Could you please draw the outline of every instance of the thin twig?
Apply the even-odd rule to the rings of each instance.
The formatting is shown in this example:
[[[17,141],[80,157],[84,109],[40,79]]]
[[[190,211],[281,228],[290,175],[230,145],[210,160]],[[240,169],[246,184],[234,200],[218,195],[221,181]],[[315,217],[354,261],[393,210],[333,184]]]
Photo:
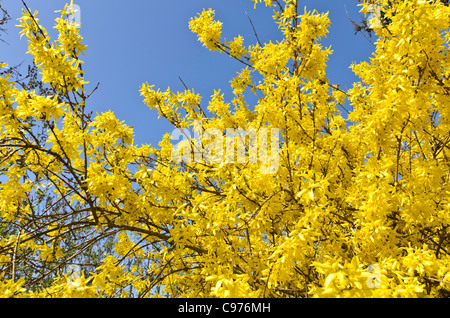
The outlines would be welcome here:
[[[344,5],[344,6],[346,13],[346,14],[348,18],[356,28],[357,26],[358,28],[358,24],[350,18],[347,10],[346,5]],[[361,30],[360,32],[366,39],[368,41],[374,46],[376,46]]]
[[[24,5],[33,21],[35,24],[38,30],[44,38],[45,40],[46,36],[40,26],[35,19],[33,13],[32,15],[31,11],[27,5],[24,0],[22,0],[23,5]],[[50,48],[50,44],[47,38],[46,42]]]
[[[245,13],[251,25],[254,32],[256,38],[259,45],[260,46],[262,47],[262,45],[259,39],[258,35],[251,19],[246,11],[245,12]]]
[[[185,90],[188,90],[188,88],[186,84],[184,82],[180,76],[178,76],[179,79],[185,88]]]
[[[92,91],[86,98],[87,99],[97,90],[100,84],[100,82],[98,82],[96,86]]]
[[[18,234],[15,245],[13,253],[12,266],[12,281],[14,284],[15,278],[15,265],[16,257],[18,246],[18,244],[20,240],[20,237],[21,233],[19,228],[18,230]]]

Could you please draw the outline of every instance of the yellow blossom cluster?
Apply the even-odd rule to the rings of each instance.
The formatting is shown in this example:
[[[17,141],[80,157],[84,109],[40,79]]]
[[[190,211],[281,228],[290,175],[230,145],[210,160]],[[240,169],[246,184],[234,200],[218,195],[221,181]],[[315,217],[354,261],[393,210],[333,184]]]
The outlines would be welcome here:
[[[215,20],[215,12],[209,8],[190,20],[189,27],[207,49],[224,53],[242,63],[242,68],[230,82],[233,97],[229,102],[218,88],[203,107],[201,96],[188,89],[182,92],[163,91],[145,82],[140,90],[144,103],[180,130],[193,130],[176,149],[168,133],[156,147],[134,144],[134,131],[110,111],[95,115],[88,111],[88,97],[78,55],[85,50],[79,30],[67,21],[71,6],[66,6],[57,20],[58,40],[53,43],[34,13],[25,9],[19,25],[43,79],[55,94],[46,97],[19,87],[7,74],[0,77],[0,271],[0,297],[448,297],[450,290],[450,109],[449,7],[440,1],[363,1],[361,11],[367,13],[370,5],[378,4],[385,18],[376,32],[375,52],[367,61],[350,66],[360,80],[345,92],[329,82],[326,70],[331,49],[321,45],[331,22],[327,14],[300,8],[297,0],[252,0],[256,8],[260,2],[274,10],[273,18],[284,38],[280,41],[245,45],[240,35],[229,42],[222,37],[222,23]],[[223,150],[230,145],[231,150],[245,150],[244,160],[236,160]],[[83,265],[81,274],[73,276],[63,270],[75,262]],[[245,136],[235,134],[230,144],[219,144],[230,130],[247,132]],[[279,164],[274,171],[261,169],[269,155]],[[249,105],[244,96],[248,90],[259,96],[254,105]],[[186,149],[183,160],[174,160],[174,150]],[[262,131],[279,131],[279,138],[263,136]],[[261,148],[268,139],[278,147]],[[350,109],[348,116],[340,112],[344,105]]]

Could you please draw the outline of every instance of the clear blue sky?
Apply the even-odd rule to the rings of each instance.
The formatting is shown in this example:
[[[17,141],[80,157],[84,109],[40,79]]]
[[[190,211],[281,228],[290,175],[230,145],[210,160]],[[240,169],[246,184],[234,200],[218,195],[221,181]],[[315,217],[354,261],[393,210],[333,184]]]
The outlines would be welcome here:
[[[210,52],[197,41],[196,36],[188,29],[188,21],[204,8],[213,8],[216,12],[216,18],[223,23],[222,36],[230,40],[239,34],[244,37],[246,45],[255,43],[256,39],[246,14],[250,16],[262,42],[274,41],[281,38],[281,33],[271,18],[272,10],[260,4],[255,11],[251,0],[174,0],[170,1],[144,0],[121,1],[113,0],[73,0],[81,9],[81,30],[87,49],[83,67],[89,84],[88,92],[100,81],[99,89],[91,98],[88,104],[89,110],[99,113],[111,109],[119,119],[134,127],[136,144],[147,143],[156,145],[165,132],[172,132],[172,127],[162,118],[157,120],[157,112],[148,109],[139,93],[140,86],[145,82],[165,90],[169,85],[172,90],[183,91],[183,86],[177,77],[180,76],[189,88],[200,94],[205,107],[214,89],[221,89],[228,100],[232,99],[229,81],[242,66],[224,54]],[[342,87],[350,87],[357,79],[348,67],[353,63],[368,60],[374,48],[361,34],[355,35],[353,26],[347,17],[346,10],[353,20],[360,21],[360,15],[356,0],[298,0],[301,8],[314,9],[320,12],[328,12],[331,23],[330,33],[323,43],[325,47],[331,45],[334,52],[328,64],[327,74],[332,83],[340,83]],[[27,66],[32,60],[26,53],[27,47],[26,38],[19,39],[16,19],[21,16],[22,1],[18,0],[2,0],[1,4],[9,13],[12,19],[7,26],[8,34],[1,36],[8,44],[0,42],[0,61],[15,65],[23,62],[22,72],[26,73]],[[55,34],[54,19],[60,15],[54,11],[62,9],[69,0],[25,0],[32,11],[37,10],[40,21],[50,34]]]

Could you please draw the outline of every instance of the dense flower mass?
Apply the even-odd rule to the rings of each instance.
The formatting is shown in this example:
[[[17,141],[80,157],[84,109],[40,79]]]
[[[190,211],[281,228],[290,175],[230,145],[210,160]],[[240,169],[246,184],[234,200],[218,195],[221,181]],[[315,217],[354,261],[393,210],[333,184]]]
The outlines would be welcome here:
[[[450,293],[450,108],[449,7],[439,0],[363,1],[361,9],[365,14],[376,3],[384,16],[380,27],[375,28],[376,38],[374,55],[365,62],[350,66],[360,79],[347,92],[328,82],[326,68],[332,50],[321,45],[331,22],[327,14],[300,9],[297,0],[253,0],[255,4],[273,7],[273,18],[284,38],[280,41],[247,45],[240,34],[227,42],[211,8],[191,19],[188,26],[208,50],[222,52],[242,63],[242,70],[230,81],[234,97],[229,103],[217,89],[205,107],[195,90],[163,91],[145,82],[140,91],[145,104],[181,131],[192,128],[197,133],[184,139],[185,159],[175,161],[172,139],[168,133],[156,148],[134,144],[134,131],[110,111],[94,116],[90,111],[80,57],[86,49],[78,28],[67,21],[73,6],[66,6],[57,20],[58,39],[53,42],[34,12],[24,10],[19,26],[40,73],[40,80],[49,87],[46,94],[18,85],[7,72],[0,76],[0,296],[7,297],[447,297]],[[221,148],[217,141],[227,129],[247,131],[280,130],[277,146],[269,152],[279,160],[274,173],[263,172],[263,137],[244,136],[241,145],[243,150],[259,149],[256,160],[232,160],[217,149],[212,160],[197,150]],[[246,103],[244,92],[253,91],[260,97],[255,106]],[[198,139],[205,131],[214,132],[216,139]],[[226,147],[238,151],[237,134]],[[350,108],[349,114],[341,114],[342,107]]]

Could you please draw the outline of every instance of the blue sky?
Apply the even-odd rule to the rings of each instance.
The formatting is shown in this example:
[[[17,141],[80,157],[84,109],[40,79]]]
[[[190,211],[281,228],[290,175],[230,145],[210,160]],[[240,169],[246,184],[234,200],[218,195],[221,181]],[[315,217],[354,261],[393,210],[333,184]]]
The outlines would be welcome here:
[[[90,82],[87,91],[92,90],[99,81],[100,87],[88,102],[89,111],[100,113],[111,109],[119,119],[134,127],[136,144],[147,143],[156,145],[165,133],[173,129],[163,118],[159,119],[156,111],[151,110],[145,106],[139,93],[140,86],[145,82],[165,90],[168,86],[175,91],[183,91],[183,85],[178,78],[180,76],[189,88],[200,94],[204,110],[213,91],[220,88],[228,100],[232,99],[229,81],[242,66],[224,54],[210,52],[198,42],[196,37],[188,28],[188,21],[205,8],[215,9],[217,19],[223,22],[222,36],[230,40],[239,34],[244,37],[246,45],[257,43],[246,13],[250,16],[262,43],[281,39],[281,34],[271,17],[273,10],[260,5],[254,9],[252,0],[193,0],[151,1],[138,0],[126,1],[108,0],[73,0],[81,9],[81,33],[88,48],[84,60],[85,78]],[[347,19],[346,8],[352,20],[361,21],[357,0],[299,0],[300,7],[329,13],[331,24],[329,36],[322,43],[334,51],[328,64],[327,74],[331,82],[349,88],[357,79],[348,67],[353,63],[368,60],[374,48],[361,34],[355,35],[352,23]],[[2,0],[1,4],[9,13],[12,18],[8,25],[8,34],[1,36],[8,44],[0,42],[0,61],[15,65],[23,62],[22,72],[26,72],[26,65],[31,63],[31,57],[25,53],[27,49],[26,37],[19,39],[16,19],[21,16],[22,2],[18,0]],[[60,15],[54,11],[62,9],[69,0],[25,0],[32,11],[37,10],[40,22],[52,36],[54,19]]]

